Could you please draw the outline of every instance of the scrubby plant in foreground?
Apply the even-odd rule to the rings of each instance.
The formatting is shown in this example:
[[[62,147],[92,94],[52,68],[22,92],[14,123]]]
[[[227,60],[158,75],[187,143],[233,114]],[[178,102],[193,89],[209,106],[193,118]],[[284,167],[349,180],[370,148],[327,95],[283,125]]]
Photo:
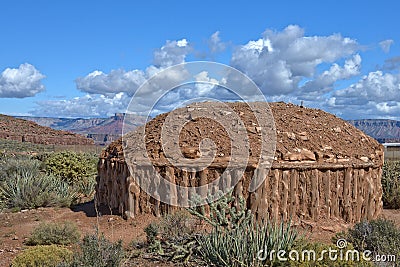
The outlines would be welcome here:
[[[97,165],[98,157],[93,154],[85,153],[78,153],[70,151],[62,151],[49,154],[45,160],[46,168],[49,173],[53,174],[62,178],[70,184],[76,184],[83,180],[88,179],[93,179],[97,174]]]
[[[220,266],[251,266],[253,267],[270,265],[269,258],[261,260],[258,258],[260,250],[269,251],[276,250],[284,250],[289,251],[293,246],[298,235],[297,231],[291,228],[291,224],[282,222],[278,223],[268,221],[260,223],[255,221],[254,217],[250,210],[246,210],[246,204],[243,198],[239,199],[238,203],[238,207],[233,207],[234,197],[229,195],[224,196],[214,203],[210,203],[210,217],[205,215],[204,210],[190,209],[191,213],[203,219],[213,226],[211,233],[197,237],[198,244],[200,245],[199,252],[203,260],[213,265]]]
[[[385,208],[397,209],[400,208],[400,161],[388,161],[384,163],[383,169],[382,180],[382,185],[383,193],[382,198],[383,204]]]
[[[355,248],[360,251],[369,250],[375,255],[395,255],[396,259],[400,259],[400,229],[395,225],[393,221],[388,220],[384,219],[376,219],[378,220],[365,221],[358,223],[351,229],[346,233],[341,234],[348,242],[352,243]]]
[[[0,202],[5,208],[14,209],[27,209],[52,206],[70,206],[73,202],[75,198],[75,194],[68,184],[57,177],[41,172],[40,166],[40,162],[30,159],[28,161],[24,160],[21,161],[21,167],[16,166],[12,166],[8,169],[3,171],[4,178],[0,182]]]
[[[77,192],[86,197],[89,197],[93,195],[96,181],[97,169],[97,164],[98,158],[95,154],[85,153],[79,153],[68,151],[63,151],[59,152],[48,154],[44,161],[47,172],[61,178],[63,181],[67,182],[70,186],[74,187]]]
[[[83,242],[80,246],[80,252],[74,255],[73,260],[70,262],[67,261],[60,265],[64,267],[76,267],[80,266],[91,267],[119,267],[124,257],[124,252],[122,246],[122,242],[120,241],[113,243],[106,239],[103,235],[94,234],[92,235],[87,235],[83,238]]]
[[[40,245],[26,249],[16,256],[12,262],[12,267],[55,267],[62,262],[69,262],[72,258],[73,253],[69,250],[65,248],[61,247],[55,245],[45,246]]]
[[[70,222],[65,222],[61,223],[43,223],[34,229],[30,236],[25,243],[28,245],[49,245],[53,244],[60,245],[69,245],[74,244],[78,242],[80,237],[80,234],[76,225]]]
[[[195,233],[196,227],[196,219],[191,214],[184,210],[179,210],[172,213],[164,215],[159,221],[150,223],[144,230],[147,238],[147,252],[155,254],[159,256],[167,257],[171,261],[179,261],[188,262],[194,252],[193,252],[196,247]]]
[[[185,210],[179,210],[172,213],[163,216],[158,224],[159,233],[161,238],[165,240],[175,241],[179,241],[185,239],[185,237],[192,235],[195,232],[196,224],[195,220],[191,214]]]

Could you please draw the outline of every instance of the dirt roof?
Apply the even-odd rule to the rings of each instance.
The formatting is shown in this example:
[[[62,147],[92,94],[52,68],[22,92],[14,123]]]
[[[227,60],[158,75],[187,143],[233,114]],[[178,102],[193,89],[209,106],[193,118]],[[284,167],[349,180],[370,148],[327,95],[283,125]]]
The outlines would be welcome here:
[[[382,164],[383,150],[382,146],[375,140],[345,121],[331,114],[321,110],[304,107],[282,102],[268,104],[274,118],[276,133],[276,143],[275,162],[297,162],[308,161],[313,162],[359,164],[367,163]],[[184,156],[188,158],[200,158],[199,144],[205,137],[213,140],[217,148],[216,158],[229,158],[231,151],[231,140],[227,132],[222,125],[208,118],[197,118],[185,124],[179,136],[179,145]],[[240,118],[246,127],[250,145],[248,149],[250,157],[257,157],[260,153],[260,139],[259,126],[253,112],[246,103],[226,103]],[[162,126],[169,113],[165,113],[158,116],[146,124],[146,134],[145,139],[147,152],[151,160],[159,162],[165,159],[160,140]],[[123,158],[122,141],[118,140],[110,145],[103,154],[104,157],[114,157]],[[134,150],[139,129],[126,135],[124,140],[131,140],[127,148]],[[190,112],[196,104],[192,104],[180,110]],[[267,103],[260,103],[264,105],[268,108]]]

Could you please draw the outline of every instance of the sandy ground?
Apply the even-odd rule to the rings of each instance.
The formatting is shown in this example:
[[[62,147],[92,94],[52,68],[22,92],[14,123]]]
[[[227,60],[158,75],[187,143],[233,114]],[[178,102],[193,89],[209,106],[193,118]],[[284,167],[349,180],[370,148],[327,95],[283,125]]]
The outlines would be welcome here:
[[[92,201],[78,206],[73,209],[65,208],[40,208],[36,210],[28,210],[15,213],[0,213],[0,266],[9,266],[11,261],[24,247],[24,242],[34,228],[43,222],[59,222],[70,221],[76,223],[83,235],[89,233],[94,233],[97,227],[110,241],[122,240],[126,248],[133,240],[140,241],[144,241],[146,237],[143,229],[151,222],[158,219],[151,215],[145,214],[129,220],[125,220],[119,216],[110,214],[104,209],[98,211],[99,216],[97,216]],[[322,225],[303,221],[301,228],[312,240],[329,243],[337,231],[343,230],[350,226],[333,222]],[[142,259],[133,260],[125,266],[157,266],[161,267],[168,266],[174,266],[174,264],[158,262],[150,259]],[[382,216],[388,219],[394,220],[400,226],[400,210],[384,210]]]

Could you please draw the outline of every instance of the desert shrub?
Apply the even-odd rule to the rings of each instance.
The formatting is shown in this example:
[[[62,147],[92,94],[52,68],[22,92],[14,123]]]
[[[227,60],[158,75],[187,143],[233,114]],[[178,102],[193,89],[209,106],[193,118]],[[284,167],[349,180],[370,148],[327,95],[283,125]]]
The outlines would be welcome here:
[[[4,181],[13,176],[22,175],[34,175],[38,174],[41,170],[41,165],[40,161],[33,159],[29,157],[6,157],[8,156],[0,158],[0,181]]]
[[[260,249],[271,251],[272,250],[289,250],[293,245],[298,235],[297,231],[291,228],[291,224],[282,222],[278,223],[267,221],[260,223],[256,222],[251,211],[246,209],[246,204],[244,199],[240,197],[238,208],[232,207],[232,203],[236,200],[230,195],[226,195],[215,202],[210,204],[210,217],[204,215],[204,210],[190,209],[191,213],[203,219],[214,227],[210,233],[196,238],[200,247],[198,251],[202,259],[212,265],[221,266],[263,266],[270,264],[269,259],[259,260],[258,257]]]
[[[70,151],[63,151],[49,154],[43,159],[46,167],[47,172],[61,178],[74,188],[74,190],[80,194],[80,197],[92,197],[94,193],[96,181],[98,157],[94,154],[88,153],[78,153]]]
[[[190,213],[185,210],[179,210],[172,213],[164,215],[158,223],[158,227],[160,236],[163,240],[178,241],[184,239],[188,236],[192,235],[194,233],[196,226],[195,220]]]
[[[57,245],[44,246],[40,245],[26,249],[16,256],[12,262],[12,267],[55,267],[62,262],[69,262],[72,258],[72,252],[66,248],[55,246]]]
[[[57,206],[68,206],[72,204],[75,198],[75,194],[68,184],[57,177],[41,172],[40,166],[40,162],[33,160],[26,161],[20,161],[21,165],[10,165],[8,169],[2,171],[5,177],[0,183],[0,202],[5,207],[11,209],[28,209],[40,207]]]
[[[146,234],[147,242],[147,251],[150,252],[154,252],[160,254],[164,254],[164,251],[162,247],[161,241],[159,237],[160,233],[160,224],[156,223],[153,222],[146,226],[147,227],[143,230]]]
[[[179,210],[161,217],[159,221],[150,223],[144,230],[146,234],[148,247],[147,248],[148,252],[155,252],[162,255],[171,257],[175,259],[181,257],[173,254],[177,252],[176,249],[181,248],[183,252],[189,248],[187,243],[193,244],[195,231],[196,229],[196,221],[191,214],[184,210]]]
[[[63,223],[43,223],[34,229],[30,236],[25,243],[28,245],[49,245],[53,244],[62,245],[68,245],[73,244],[79,242],[80,234],[76,225],[70,222],[65,222]]]
[[[65,262],[59,266],[68,267],[76,267],[80,266],[91,267],[119,267],[124,257],[124,252],[122,246],[122,242],[120,241],[113,243],[106,239],[103,235],[94,234],[92,235],[86,235],[83,239],[83,243],[79,246],[81,251],[74,255],[72,262]]]
[[[384,219],[379,219],[375,220],[369,221],[364,221],[356,224],[352,229],[349,229],[347,233],[341,233],[346,238],[348,242],[352,243],[355,248],[360,251],[369,250],[375,255],[396,255],[396,258],[400,258],[400,230],[392,221]]]
[[[383,195],[382,196],[383,204],[385,208],[389,208],[396,209],[400,208],[400,161],[389,161],[384,163],[383,169],[382,182]]]
[[[78,153],[70,151],[62,151],[58,152],[49,154],[45,160],[46,167],[48,172],[54,175],[62,178],[70,184],[79,184],[81,181],[89,179],[95,179],[97,172],[97,164],[98,158],[94,155],[86,153]]]

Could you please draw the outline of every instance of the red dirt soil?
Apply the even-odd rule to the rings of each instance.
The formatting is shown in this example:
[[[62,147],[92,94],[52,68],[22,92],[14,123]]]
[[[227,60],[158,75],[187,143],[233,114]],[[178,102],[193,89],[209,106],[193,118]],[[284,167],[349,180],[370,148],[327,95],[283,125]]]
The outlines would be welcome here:
[[[104,233],[105,237],[112,241],[122,240],[126,248],[132,240],[143,241],[147,238],[143,230],[149,223],[159,219],[146,213],[131,220],[124,220],[119,216],[106,214],[108,210],[100,210],[105,213],[97,218],[93,203],[87,203],[76,207],[74,210],[67,208],[42,208],[14,213],[0,213],[0,266],[9,266],[13,258],[25,247],[23,243],[35,227],[44,222],[61,222],[68,221],[76,223],[82,234],[82,235],[95,233],[95,228],[98,227],[101,233]],[[311,240],[330,243],[334,234],[351,226],[352,225],[340,225],[336,224],[334,228],[328,224],[323,224],[311,222],[307,228],[301,227],[300,231],[306,231],[307,236],[310,235]],[[176,266],[172,263],[155,261],[154,259],[147,259],[142,257],[132,259],[124,266],[138,266],[161,267]],[[400,226],[400,210],[384,210],[382,217],[393,220]]]
[[[276,150],[275,157],[276,161],[287,160],[288,155],[299,153],[303,148],[314,153],[317,161],[326,160],[330,162],[365,163],[366,160],[370,162],[381,163],[381,159],[376,157],[376,151],[382,150],[382,146],[374,139],[343,120],[322,110],[298,106],[290,103],[279,102],[268,104],[273,116],[276,130]],[[230,156],[231,150],[231,140],[220,124],[207,118],[198,118],[187,123],[180,133],[179,145],[185,156],[185,151],[191,151],[193,155],[199,155],[199,144],[202,139],[209,138],[213,140],[217,147],[216,160],[220,157],[226,158]],[[164,153],[161,146],[161,129],[169,113],[163,113],[146,124],[146,149],[151,160],[158,163],[164,159]],[[239,115],[246,128],[250,143],[249,155],[258,157],[260,149],[260,137],[257,129],[258,125],[254,115],[248,105],[244,103],[225,103]],[[108,148],[104,151],[102,157],[114,157],[123,158],[122,141],[118,140],[110,144]],[[128,151],[137,149],[134,140],[137,140],[135,131],[126,135],[125,140],[133,140],[132,144],[128,146]],[[177,110],[196,108],[197,103],[195,103]],[[189,155],[188,158],[197,158]]]

